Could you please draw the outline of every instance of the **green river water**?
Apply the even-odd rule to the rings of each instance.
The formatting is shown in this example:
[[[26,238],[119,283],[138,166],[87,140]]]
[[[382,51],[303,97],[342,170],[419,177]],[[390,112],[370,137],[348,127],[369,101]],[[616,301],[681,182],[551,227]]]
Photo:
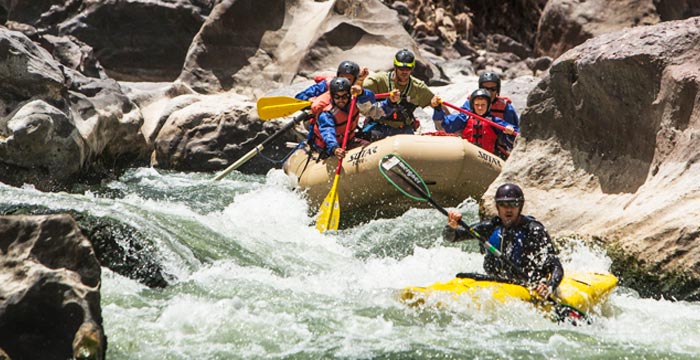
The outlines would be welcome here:
[[[95,194],[42,193],[30,187],[16,188],[0,185],[0,198],[3,204],[24,204],[76,210],[117,219],[137,228],[153,241],[158,258],[175,281],[166,289],[151,289],[103,268],[102,285],[102,310],[109,343],[107,359],[486,359],[700,359],[700,304],[639,298],[633,290],[620,287],[593,313],[594,324],[578,327],[553,323],[528,304],[518,302],[470,304],[468,299],[448,301],[446,308],[409,308],[397,300],[397,290],[410,285],[424,285],[452,278],[459,271],[481,272],[482,257],[475,243],[443,244],[440,233],[446,218],[434,209],[412,209],[398,218],[377,220],[337,232],[321,234],[315,230],[303,194],[294,191],[287,177],[279,170],[273,170],[265,176],[249,176],[235,172],[221,182],[210,182],[211,174],[166,173],[150,169],[135,169],[105,186],[125,196],[113,199]],[[565,270],[608,271],[611,262],[603,251],[575,243],[560,251]],[[477,204],[467,201],[461,207],[467,221],[477,220]]]

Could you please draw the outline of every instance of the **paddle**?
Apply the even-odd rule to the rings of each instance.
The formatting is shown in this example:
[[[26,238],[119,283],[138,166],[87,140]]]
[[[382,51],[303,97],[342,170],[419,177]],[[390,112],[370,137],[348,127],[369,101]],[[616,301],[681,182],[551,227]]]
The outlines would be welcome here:
[[[340,209],[337,191],[337,187],[339,182],[343,159],[341,157],[338,162],[331,190],[323,201],[319,210],[316,222],[316,229],[322,233],[327,230],[337,230],[339,225],[340,215]],[[353,97],[351,101],[346,128],[342,144],[342,149],[346,149],[348,136],[352,121],[352,117],[354,110],[356,101],[356,97]]]
[[[312,102],[310,101],[300,100],[292,97],[284,96],[272,96],[268,97],[259,98],[256,104],[259,118],[263,120],[267,120],[287,116],[307,107],[311,106]]]
[[[449,107],[454,109],[467,115],[469,115],[486,122],[492,126],[493,126],[501,130],[505,131],[505,127],[490,120],[484,117],[478,115],[472,112],[444,101],[441,101],[441,103]],[[516,136],[520,134],[516,131],[515,132],[514,130],[513,135],[514,135]]]
[[[290,115],[299,110],[311,106],[312,102],[310,101],[301,100],[287,96],[271,96],[269,97],[265,97],[258,99],[257,104],[256,103],[259,118],[265,120],[273,119]],[[375,94],[375,98],[383,98],[389,96],[389,93],[381,93]]]
[[[430,195],[428,187],[420,176],[407,162],[397,155],[393,154],[389,154],[384,156],[378,165],[380,172],[387,180],[391,184],[403,194],[415,200],[426,201],[446,216],[448,215],[448,211],[434,201]],[[527,279],[527,275],[522,269],[507,258],[484,238],[474,229],[461,219],[457,222],[472,234],[476,239],[480,241],[487,250],[509,266],[523,279]],[[563,320],[563,317],[590,321],[585,313],[568,305],[562,303],[550,295],[547,299],[555,304],[555,312],[558,321]]]
[[[294,117],[293,120],[286,124],[276,132],[264,140],[258,145],[218,174],[212,179],[215,181],[221,180],[231,172],[239,167],[262,151],[265,145],[273,141],[279,137],[285,132],[290,129],[298,123],[306,119],[311,116],[308,112],[304,111]]]

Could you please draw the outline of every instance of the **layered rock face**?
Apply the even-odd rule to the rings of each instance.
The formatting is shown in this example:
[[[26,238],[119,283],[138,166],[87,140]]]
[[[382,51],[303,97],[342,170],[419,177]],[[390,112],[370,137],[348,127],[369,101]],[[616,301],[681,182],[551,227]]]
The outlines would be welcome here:
[[[214,5],[214,0],[154,0],[105,1],[71,0],[13,0],[0,2],[0,11],[4,8],[7,20],[33,26],[39,33],[78,38],[94,49],[97,58],[105,67],[109,77],[119,80],[173,81],[179,74],[191,39],[197,32]]]
[[[667,273],[666,279],[683,283],[672,293],[677,298],[700,299],[700,293],[696,285],[700,283],[700,250],[696,245],[700,236],[698,200],[700,196],[700,149],[697,145],[700,134],[700,17],[687,20],[668,22],[599,36],[567,52],[555,61],[549,73],[529,95],[527,108],[522,115],[522,131],[515,148],[502,173],[482,199],[489,205],[497,186],[506,181],[514,181],[524,186],[527,200],[525,211],[544,221],[557,235],[573,234],[601,240],[622,250],[626,255],[635,257],[646,270]]]
[[[609,33],[631,27],[657,24],[662,21],[680,20],[700,15],[700,1],[696,0],[619,0],[615,1],[599,0],[584,1],[570,0],[548,0],[538,24],[535,52],[540,55],[545,55],[555,58],[584,41],[599,35]]]
[[[70,358],[103,359],[106,348],[106,341],[103,330],[99,292],[101,269],[90,243],[82,234],[71,217],[66,215],[45,216],[0,216],[0,308],[0,355],[3,349],[11,359],[65,359]]]
[[[336,68],[341,61],[351,59],[373,70],[392,68],[392,59],[398,49],[407,48],[414,51],[423,65],[417,71],[427,81],[440,79],[439,70],[421,56],[416,44],[400,25],[396,13],[385,6],[378,0],[358,1],[338,0],[321,2],[304,0],[224,0],[218,3],[193,41],[179,79],[199,92],[208,93],[224,91],[234,88],[239,92],[248,92],[260,97],[266,92],[292,82],[297,74],[307,74]]]

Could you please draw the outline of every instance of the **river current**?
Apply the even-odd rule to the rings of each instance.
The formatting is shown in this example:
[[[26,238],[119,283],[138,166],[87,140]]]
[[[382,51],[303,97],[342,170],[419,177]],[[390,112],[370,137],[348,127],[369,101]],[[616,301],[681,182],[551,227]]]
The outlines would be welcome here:
[[[317,233],[303,194],[293,190],[290,180],[279,170],[272,170],[265,176],[234,173],[220,182],[209,181],[212,175],[165,172],[145,168],[131,170],[118,180],[103,185],[108,191],[77,194],[39,192],[30,186],[15,188],[0,184],[0,202],[86,211],[92,215],[114,218],[133,226],[152,240],[159,261],[173,278],[171,287],[155,290],[103,268],[101,292],[105,331],[108,337],[108,359],[469,359],[700,359],[700,304],[640,298],[634,290],[619,286],[593,313],[593,324],[584,326],[554,323],[529,304],[519,302],[471,304],[469,299],[445,299],[446,307],[409,307],[399,301],[396,293],[403,287],[449,280],[458,272],[481,272],[482,257],[474,241],[455,244],[443,243],[440,234],[446,218],[435,209],[413,209],[396,218],[376,220],[337,232]],[[609,271],[611,261],[602,250],[571,241],[560,253],[566,271]],[[467,200],[459,206],[468,222],[477,220],[477,203]],[[124,195],[114,199],[100,194],[117,192]]]

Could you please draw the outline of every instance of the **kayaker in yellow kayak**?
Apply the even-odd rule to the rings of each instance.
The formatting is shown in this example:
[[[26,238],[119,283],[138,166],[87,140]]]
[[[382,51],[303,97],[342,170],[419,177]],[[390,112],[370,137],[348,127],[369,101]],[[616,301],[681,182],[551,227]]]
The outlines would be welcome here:
[[[521,188],[517,185],[508,183],[500,186],[497,190],[495,199],[498,215],[489,220],[483,221],[470,226],[476,232],[485,236],[490,244],[501,252],[503,256],[515,266],[503,261],[490,252],[486,252],[484,260],[484,269],[487,274],[512,279],[534,285],[536,293],[546,299],[559,285],[564,275],[564,271],[550,237],[545,229],[544,225],[530,216],[521,214],[525,199]],[[443,232],[443,238],[447,241],[452,242],[473,239],[473,232],[457,223],[463,215],[456,211],[448,211],[448,223]]]

